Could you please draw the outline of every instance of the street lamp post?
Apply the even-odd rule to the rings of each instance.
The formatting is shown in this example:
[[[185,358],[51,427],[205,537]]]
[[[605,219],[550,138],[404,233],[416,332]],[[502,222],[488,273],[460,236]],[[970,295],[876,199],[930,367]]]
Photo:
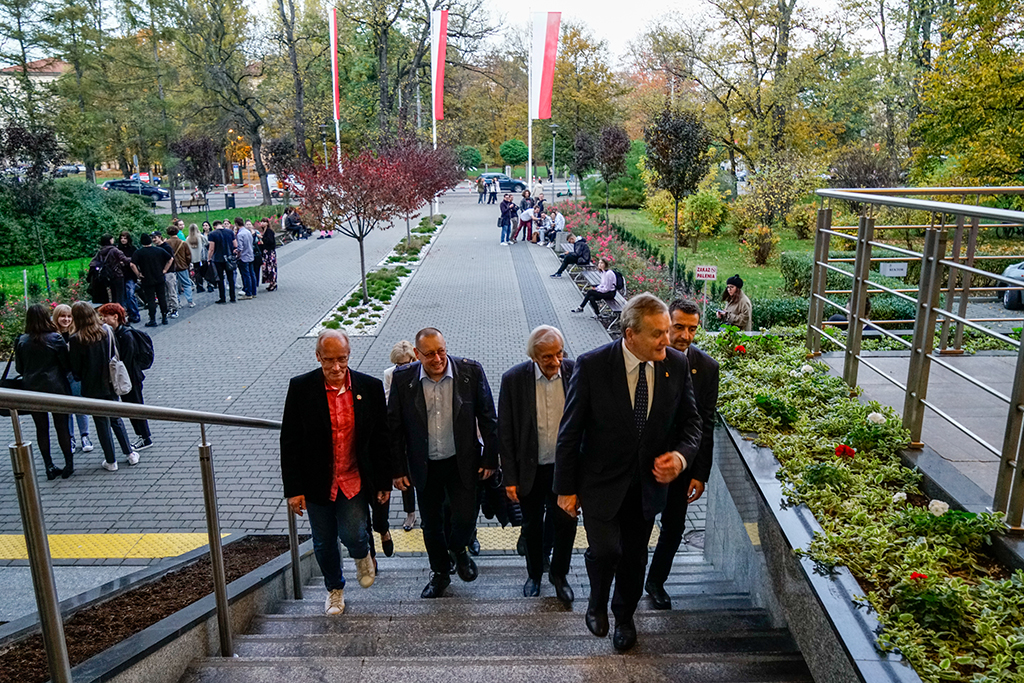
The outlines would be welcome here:
[[[553,122],[550,126],[552,134],[552,160],[550,173],[552,189],[551,192],[551,201],[554,202],[557,195],[555,188],[555,160],[556,138],[557,130],[559,126]]]

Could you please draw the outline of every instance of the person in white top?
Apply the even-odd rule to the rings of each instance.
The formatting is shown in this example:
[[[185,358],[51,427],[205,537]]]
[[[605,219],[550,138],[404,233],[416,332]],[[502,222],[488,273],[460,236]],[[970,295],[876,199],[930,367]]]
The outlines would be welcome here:
[[[550,219],[545,221],[545,227],[543,233],[544,239],[540,246],[554,245],[557,232],[565,230],[565,217],[559,212],[557,208],[552,208],[550,214]]]
[[[582,312],[588,302],[591,306],[595,315],[599,315],[598,301],[614,299],[617,293],[616,282],[616,275],[614,271],[610,269],[608,261],[602,258],[598,260],[598,269],[601,273],[601,280],[597,286],[589,290],[585,293],[584,298],[579,307],[571,310],[574,312]]]
[[[386,401],[389,397],[394,372],[397,366],[410,363],[416,360],[413,344],[405,339],[396,343],[392,348],[389,359],[392,365],[383,372],[383,382]],[[415,491],[413,487],[408,487],[406,491],[402,491],[403,508],[406,513],[406,518],[402,526],[405,531],[411,531],[416,522],[415,505]],[[382,510],[383,514],[386,520],[387,510]],[[375,508],[374,513],[375,523],[377,510]]]

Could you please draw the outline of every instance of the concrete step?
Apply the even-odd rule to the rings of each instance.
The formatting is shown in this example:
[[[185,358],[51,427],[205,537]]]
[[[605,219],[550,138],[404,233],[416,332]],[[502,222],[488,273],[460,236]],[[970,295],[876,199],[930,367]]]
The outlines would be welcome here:
[[[378,556],[379,573],[383,576],[405,577],[409,576],[426,575],[430,570],[427,558],[389,558]],[[482,556],[474,558],[481,576],[488,574],[499,576],[525,574],[526,568],[525,558],[514,556],[491,558]],[[670,575],[684,575],[707,572],[717,572],[714,566],[703,561],[693,562],[679,561],[678,556],[672,567]],[[586,573],[582,556],[573,556],[571,564],[570,572]],[[352,560],[345,558],[342,563],[346,574],[354,574],[355,569]],[[320,576],[319,568],[314,565],[314,576]]]
[[[812,679],[801,656],[788,654],[645,655],[632,653],[626,656],[531,657],[401,658],[336,658],[206,659],[190,668],[181,683],[322,683],[327,680],[336,683],[409,683],[413,681],[470,681],[474,683],[507,683],[511,680],[528,680],[532,683],[592,683],[634,683],[638,681],[674,681],[678,683],[766,683],[771,682],[810,683]]]
[[[483,638],[523,636],[559,636],[592,638],[584,623],[585,605],[574,611],[552,611],[539,618],[536,613],[508,614],[497,617],[490,615],[449,614],[444,616],[429,614],[406,614],[384,618],[374,614],[359,614],[353,609],[341,616],[282,614],[256,616],[250,626],[250,633],[257,635],[282,635],[305,636],[350,634],[359,635],[422,636],[465,635]],[[639,634],[655,634],[719,633],[724,634],[756,632],[772,628],[770,619],[764,611],[747,606],[722,609],[697,609],[637,612],[635,621]]]
[[[531,657],[596,656],[609,654],[610,647],[609,638],[604,638],[545,634],[521,635],[497,635],[482,639],[477,635],[435,635],[425,638],[420,633],[405,636],[362,634],[309,636],[240,636],[235,639],[235,652],[239,657],[260,658],[293,657],[413,657],[483,657],[516,656]],[[797,649],[787,630],[723,632],[694,632],[666,634],[643,634],[635,650],[637,654],[715,655],[725,653],[761,654],[796,653]]]

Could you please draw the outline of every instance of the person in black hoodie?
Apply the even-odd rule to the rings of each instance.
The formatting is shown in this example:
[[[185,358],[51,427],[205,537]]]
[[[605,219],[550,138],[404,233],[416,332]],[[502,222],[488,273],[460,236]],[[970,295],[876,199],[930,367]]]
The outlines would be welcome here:
[[[69,358],[67,346],[51,321],[48,309],[41,304],[34,304],[27,310],[25,332],[16,342],[14,353],[15,367],[22,377],[25,390],[30,391],[67,395],[71,394],[68,380]],[[58,437],[58,442],[65,459],[65,469],[57,468],[52,462],[50,450],[49,414],[45,412],[31,412],[35,424],[38,448],[46,469],[47,479],[52,480],[59,476],[69,477],[73,471],[73,455],[67,414],[53,414],[54,427]]]
[[[90,285],[91,296],[94,303],[101,304],[110,302],[123,303],[126,295],[125,284],[125,278],[128,272],[132,272],[133,267],[130,258],[120,249],[114,245],[114,237],[109,234],[103,234],[100,239],[100,249],[90,263],[87,279]],[[138,272],[134,271],[134,275],[138,276]]]
[[[568,242],[573,245],[573,251],[565,254],[562,258],[562,263],[558,270],[551,277],[556,278],[560,278],[564,270],[571,265],[589,265],[591,258],[591,252],[586,240],[583,236],[568,235]]]
[[[121,397],[122,401],[140,405],[144,404],[142,392],[144,376],[143,370],[138,361],[139,356],[135,338],[127,323],[127,315],[125,309],[117,304],[104,304],[97,311],[102,321],[113,330],[120,357],[128,372],[132,383],[131,391]],[[148,420],[132,418],[130,422],[138,439],[132,446],[133,450],[140,451],[153,445]]]
[[[85,302],[76,302],[72,307],[73,320],[76,331],[69,341],[70,366],[74,376],[82,382],[82,397],[116,401],[120,400],[111,384],[109,366],[115,344],[113,331],[101,322],[98,315],[91,305]],[[121,418],[93,415],[97,434],[104,454],[103,468],[112,472],[118,469],[113,448],[112,429],[130,466],[139,462],[139,454],[132,450]]]

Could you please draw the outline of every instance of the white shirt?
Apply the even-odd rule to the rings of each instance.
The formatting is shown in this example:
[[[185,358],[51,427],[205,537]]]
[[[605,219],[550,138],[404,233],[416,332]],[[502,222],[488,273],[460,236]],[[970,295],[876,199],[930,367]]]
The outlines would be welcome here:
[[[538,465],[545,465],[554,464],[559,426],[564,409],[565,396],[560,369],[551,380],[545,376],[538,364],[534,362],[536,389],[537,429],[538,433]]]
[[[519,217],[521,221],[532,221],[534,217],[534,211],[531,207],[526,210],[521,212]]]
[[[622,348],[625,364],[627,383],[631,404],[635,407],[635,396],[639,375],[638,369],[642,362],[628,349],[624,341],[622,341]],[[653,389],[654,377],[654,371],[653,362],[649,361],[643,364],[645,369],[646,374],[648,395],[647,406],[647,415],[649,416],[651,408],[651,393]]]
[[[554,218],[554,229],[557,231],[565,231],[565,217],[561,213],[557,213]]]

